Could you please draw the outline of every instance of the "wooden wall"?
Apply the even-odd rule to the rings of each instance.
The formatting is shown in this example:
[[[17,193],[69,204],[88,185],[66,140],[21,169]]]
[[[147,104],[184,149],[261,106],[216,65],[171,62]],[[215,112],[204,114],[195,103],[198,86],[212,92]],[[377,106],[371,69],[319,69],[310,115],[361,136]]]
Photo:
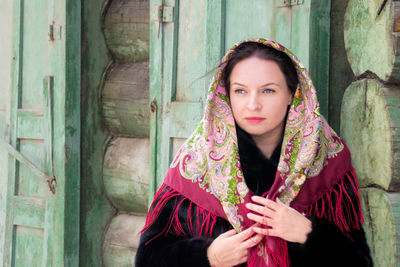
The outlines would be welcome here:
[[[398,266],[400,261],[400,215],[399,211],[400,203],[400,183],[399,179],[400,161],[400,107],[399,36],[400,30],[397,26],[400,13],[400,2],[392,0],[385,1],[375,0],[365,1],[349,0],[343,18],[344,42],[347,60],[353,72],[355,77],[344,93],[341,108],[341,134],[352,153],[352,163],[356,170],[359,182],[365,221],[363,225],[373,258],[375,266]]]
[[[112,56],[113,60],[104,77],[101,90],[102,122],[107,131],[111,140],[105,144],[105,152],[103,166],[103,182],[106,196],[112,205],[115,212],[110,219],[103,241],[103,266],[133,266],[139,239],[138,233],[143,226],[148,207],[150,149],[149,140],[150,109],[149,104],[149,0],[113,0],[105,11],[103,28],[106,44]]]

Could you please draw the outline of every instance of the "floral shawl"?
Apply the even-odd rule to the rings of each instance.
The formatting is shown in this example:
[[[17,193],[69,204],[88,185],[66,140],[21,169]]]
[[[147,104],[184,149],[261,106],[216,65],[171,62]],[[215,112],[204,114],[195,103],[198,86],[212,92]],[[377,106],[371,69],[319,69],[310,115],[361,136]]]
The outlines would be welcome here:
[[[316,207],[317,200],[324,198],[328,201],[340,202],[342,198],[347,197],[344,188],[333,192],[332,186],[339,184],[349,172],[353,172],[350,162],[350,153],[343,142],[320,114],[316,91],[305,68],[292,52],[274,41],[261,39],[246,39],[236,44],[225,54],[216,71],[209,89],[204,116],[197,128],[182,146],[178,152],[170,167],[160,191],[166,186],[188,198],[200,208],[214,215],[227,219],[238,232],[242,231],[254,224],[246,216],[247,211],[245,204],[251,201],[251,196],[255,194],[247,187],[240,164],[235,123],[229,100],[224,87],[220,83],[221,74],[225,63],[237,46],[246,41],[258,42],[287,54],[293,62],[298,74],[299,84],[293,99],[287,118],[280,158],[274,183],[268,193],[267,198],[274,200],[278,198],[284,203],[307,215],[318,215],[322,207]],[[280,238],[268,237],[250,251],[248,266],[289,266],[286,242]],[[355,214],[356,219],[349,220],[338,203],[334,209],[332,204],[329,219],[333,222],[345,233],[351,226],[358,228],[362,218],[362,214]],[[162,206],[161,200],[147,217],[147,226],[154,220]],[[213,220],[208,219],[203,233],[211,233]],[[353,203],[352,212],[361,211],[358,203]],[[358,198],[358,186],[355,180],[353,188]]]

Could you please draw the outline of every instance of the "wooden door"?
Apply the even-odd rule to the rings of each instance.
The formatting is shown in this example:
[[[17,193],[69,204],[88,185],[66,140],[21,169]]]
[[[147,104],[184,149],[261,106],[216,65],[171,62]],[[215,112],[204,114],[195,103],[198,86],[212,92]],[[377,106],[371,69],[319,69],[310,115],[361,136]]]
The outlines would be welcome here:
[[[79,236],[79,194],[80,114],[79,110],[80,82],[80,1],[42,0],[13,0],[13,23],[11,85],[7,130],[0,138],[0,149],[8,154],[8,164],[1,166],[0,178],[3,188],[1,198],[1,223],[0,266],[78,266]]]
[[[152,181],[150,198],[162,182],[172,158],[179,147],[195,128],[203,116],[204,102],[213,71],[226,50],[240,40],[253,37],[263,37],[275,40],[290,48],[309,69],[320,93],[323,107],[322,112],[327,115],[329,44],[329,22],[330,0],[253,0],[249,1],[235,0],[151,0],[151,18],[150,93],[152,114],[151,123],[151,145]]]

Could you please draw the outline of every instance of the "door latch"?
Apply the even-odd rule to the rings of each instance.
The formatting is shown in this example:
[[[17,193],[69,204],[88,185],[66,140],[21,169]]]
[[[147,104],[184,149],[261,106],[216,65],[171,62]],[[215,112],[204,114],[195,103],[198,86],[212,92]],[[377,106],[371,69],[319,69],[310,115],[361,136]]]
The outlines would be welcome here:
[[[297,5],[301,5],[304,4],[304,0],[278,0],[277,7],[288,7]]]

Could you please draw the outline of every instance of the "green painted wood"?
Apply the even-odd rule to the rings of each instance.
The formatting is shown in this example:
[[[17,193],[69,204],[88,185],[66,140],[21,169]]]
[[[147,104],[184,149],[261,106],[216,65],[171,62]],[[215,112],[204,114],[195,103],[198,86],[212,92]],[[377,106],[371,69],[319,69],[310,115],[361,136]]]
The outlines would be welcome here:
[[[37,114],[36,112],[30,116],[18,116],[17,124],[17,137],[23,139],[43,139],[44,135],[43,130],[43,114]]]
[[[117,0],[111,2],[104,20],[104,33],[108,47],[115,57],[123,61],[139,61],[148,60],[149,56],[149,1],[138,0],[128,1]]]
[[[127,138],[117,138],[109,143],[104,158],[103,175],[104,185],[108,198],[116,208],[122,211],[127,211],[141,213],[146,213],[148,207],[149,175],[149,143],[148,139]]]
[[[344,43],[344,16],[347,4],[349,0],[336,0],[331,2],[331,10],[330,17],[331,21],[330,40],[329,71],[329,124],[336,132],[340,133],[340,127],[341,105],[344,93],[346,89],[355,78],[347,58]]]
[[[357,77],[367,71],[375,73],[381,79],[385,81],[399,81],[400,77],[399,46],[399,34],[394,32],[395,13],[399,12],[398,8],[399,2],[390,0],[386,1],[376,0],[366,1],[350,0],[348,4],[344,20],[344,38],[347,55],[353,71]]]
[[[20,82],[20,75],[21,62],[20,58],[21,34],[20,35],[21,27],[21,4],[18,0],[13,2],[12,23],[13,27],[12,38],[12,57],[13,59],[11,67],[11,83],[9,111],[7,120],[9,121],[9,133],[5,140],[14,147],[16,147],[15,129],[17,113],[15,108],[18,104],[19,94],[19,90],[16,90]],[[1,230],[3,238],[0,246],[0,250],[2,255],[1,262],[2,266],[11,266],[12,262],[12,252],[13,252],[11,244],[15,238],[15,230],[13,224],[13,212],[12,197],[15,192],[15,182],[16,162],[14,157],[7,155],[7,177],[2,177],[2,183],[4,186],[1,206],[5,209],[3,214],[0,218],[3,222],[1,224],[3,228]]]
[[[41,266],[47,264],[43,260],[42,255],[45,245],[43,241],[43,229],[33,228],[22,226],[17,225],[13,230],[14,242],[15,250],[14,252],[16,256],[11,263],[11,266]]]
[[[162,5],[162,0],[150,0],[150,56],[149,60],[150,68],[150,77],[151,77],[149,86],[151,114],[150,121],[150,167],[149,172],[150,172],[149,195],[149,205],[150,205],[157,189],[157,164],[158,156],[157,158],[158,150],[158,130],[160,118],[160,110],[158,109],[158,105],[162,105],[161,98],[161,84],[162,76],[160,75],[162,70],[162,49],[163,39],[161,34],[161,30],[162,25],[159,21],[158,7]]]
[[[396,256],[397,258],[396,252],[398,248],[396,248],[396,229],[394,223],[394,216],[392,207],[387,193],[383,190],[372,188],[360,189],[360,194],[362,202],[362,206],[365,221],[362,226],[365,231],[367,240],[370,250],[374,265],[378,267],[387,267],[396,266]],[[392,198],[396,198],[396,202],[399,202],[396,196],[392,194]]]
[[[249,1],[231,1],[227,0],[226,5],[225,27],[221,30],[225,31],[225,49],[221,52],[223,53],[235,43],[246,38],[254,38],[261,37],[274,39],[278,39],[285,45],[290,44],[290,33],[286,30],[288,29],[287,24],[290,23],[290,13],[289,9],[276,9],[274,6],[274,1],[265,1],[261,0]],[[275,31],[274,26],[278,26],[276,25],[282,26],[279,30]],[[277,23],[278,20],[282,23]]]
[[[400,143],[400,91],[398,86],[391,86],[383,85],[375,80],[367,79],[363,79],[352,83],[346,91],[342,103],[341,134],[352,153],[352,163],[358,174],[360,186],[365,187],[372,185],[378,186],[387,190],[399,191],[400,187],[399,179],[400,161],[399,155]]]
[[[156,118],[155,132],[156,140],[150,144],[156,147],[152,149],[152,158],[162,150],[164,155],[152,160],[152,167],[158,166],[152,176],[155,182],[152,188],[153,192],[161,183],[173,156],[170,149],[188,137],[200,120],[203,114],[204,102],[210,79],[210,76],[202,77],[216,66],[221,55],[222,41],[222,15],[223,1],[165,1],[165,6],[174,6],[174,15],[173,22],[160,24],[156,19],[156,11],[161,2],[151,1],[151,26],[151,37],[161,49],[161,53],[152,49],[150,65],[158,59],[162,64],[162,68],[157,72],[151,70],[150,74],[158,77],[155,84],[150,83],[151,100],[157,99],[157,117],[152,119],[153,126]],[[161,91],[161,77],[165,77],[162,81],[163,86]],[[158,37],[158,29],[159,25],[161,34]],[[162,38],[162,42],[158,43],[158,38]],[[150,136],[155,136],[153,131]]]
[[[388,193],[388,196],[391,204],[392,212],[394,220],[395,233],[396,255],[396,265],[399,266],[400,264],[400,194],[398,193]]]
[[[1,224],[4,234],[4,243],[0,244],[2,254],[0,266],[77,266],[79,246],[79,192],[80,172],[79,167],[80,107],[80,1],[76,0],[65,2],[61,0],[49,1],[21,1],[14,1],[13,24],[13,48],[12,85],[9,118],[10,136],[5,138],[7,142],[33,164],[40,172],[35,172],[25,166],[24,159],[20,163],[20,158],[10,154],[8,160],[7,190],[1,204],[6,206],[6,213]],[[51,190],[41,172],[49,176],[54,174],[58,182],[57,191]],[[54,83],[43,84],[43,80],[50,74],[55,77]],[[49,25],[53,25],[55,30],[54,39],[49,38]]]
[[[148,137],[149,133],[150,116],[149,99],[149,66],[148,62],[137,62],[135,63],[118,63],[109,70],[102,93],[103,116],[106,124],[111,132],[115,136],[144,137]]]
[[[330,29],[331,25],[330,21],[331,7],[331,0],[312,0],[310,7],[310,17],[309,21],[310,31],[310,46],[309,48],[310,52],[309,56],[310,64],[310,74],[315,86],[317,89],[320,106],[320,111],[327,119],[331,116],[329,112],[329,95],[330,89],[329,84],[330,72],[329,74],[330,58],[329,56],[330,52],[330,44],[331,40],[330,35]],[[292,29],[293,34],[300,32],[301,23],[296,23],[297,29],[293,33]],[[302,38],[300,35],[297,39],[297,43],[302,43]]]
[[[107,198],[104,190],[102,169],[105,146],[107,142],[106,130],[101,117],[101,102],[100,100],[103,77],[107,68],[110,63],[110,55],[106,45],[102,28],[104,12],[107,8],[109,1],[99,0],[82,1],[82,67],[81,118],[82,122],[81,145],[81,186],[80,211],[81,215],[80,220],[80,253],[79,266],[102,266],[102,253],[103,237],[105,230],[113,212],[111,203]]]
[[[40,228],[44,228],[44,221],[46,209],[46,201],[43,199],[28,197],[24,197],[18,196],[20,197],[14,197],[14,223],[17,225],[29,227]]]

